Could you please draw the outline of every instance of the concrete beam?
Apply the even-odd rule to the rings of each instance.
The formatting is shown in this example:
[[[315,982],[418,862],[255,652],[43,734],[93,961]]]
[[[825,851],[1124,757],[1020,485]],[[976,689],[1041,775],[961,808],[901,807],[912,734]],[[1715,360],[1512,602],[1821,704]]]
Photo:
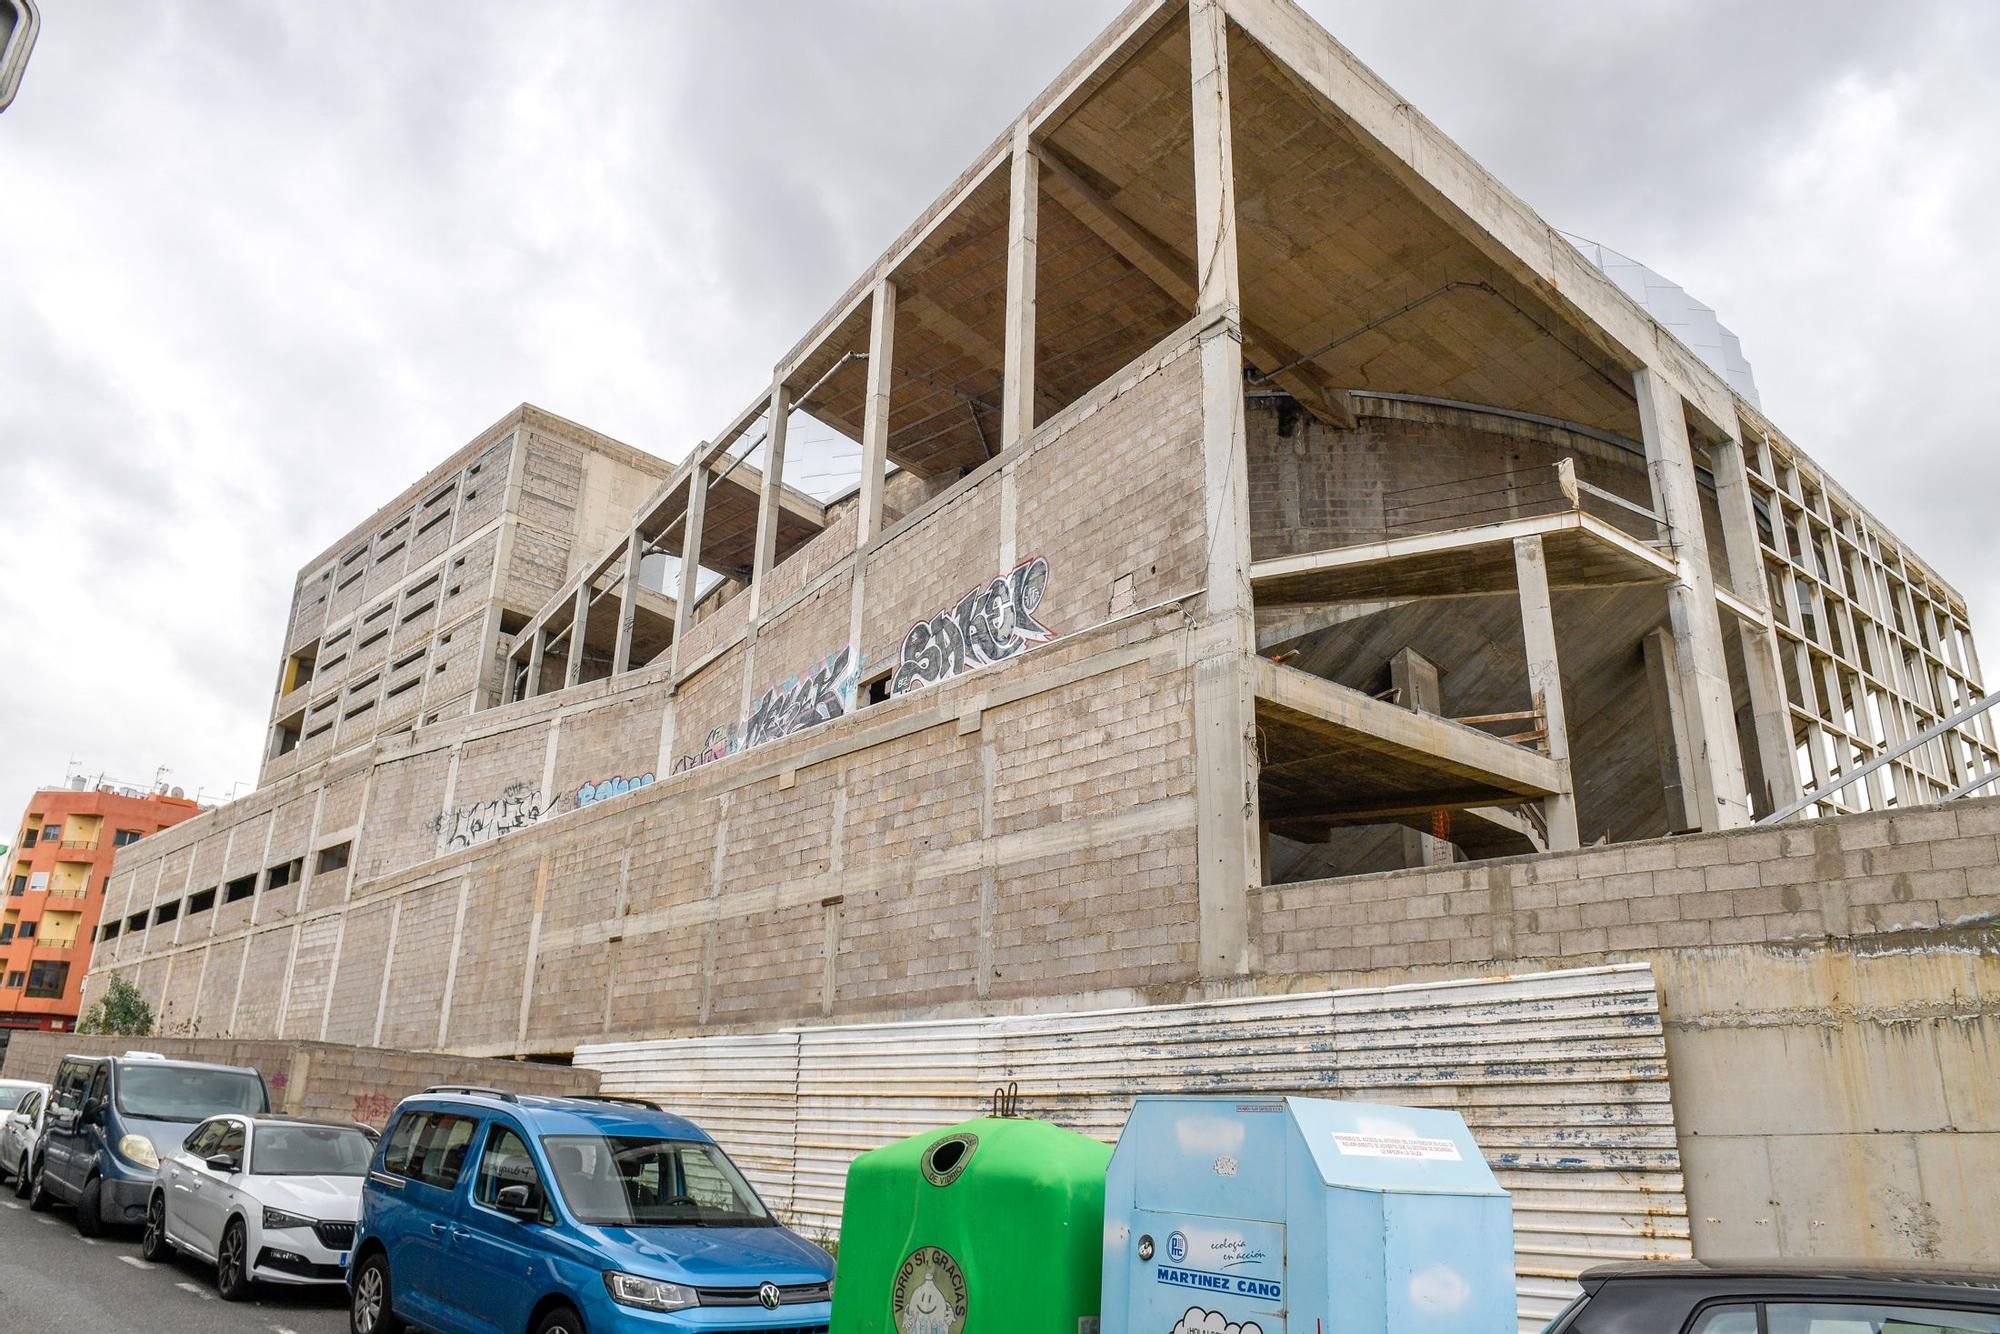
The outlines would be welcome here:
[[[580,681],[580,674],[586,643],[592,587],[589,579],[579,583],[575,594],[573,618],[569,630],[565,671],[565,688],[575,687]]]
[[[548,634],[546,625],[536,625],[532,636],[524,698],[533,698],[540,694]]]
[[[1045,181],[1053,197],[1101,241],[1152,281],[1156,287],[1191,313],[1196,307],[1197,287],[1186,275],[1192,262],[1136,223],[1094,189],[1053,146],[1040,149]],[[1347,395],[1309,363],[1281,373],[1271,373],[1300,360],[1299,352],[1247,319],[1243,325],[1245,353],[1271,374],[1271,381],[1287,391],[1314,415],[1342,429],[1354,429],[1356,419]]]
[[[1655,508],[1670,528],[1678,577],[1668,590],[1669,617],[1686,712],[1685,722],[1696,784],[1690,814],[1705,831],[1748,824],[1750,813],[1735,725],[1733,702],[1682,395],[1663,376],[1648,368],[1635,374],[1634,383]]]
[[[677,673],[681,665],[681,650],[696,611],[703,532],[710,481],[709,469],[704,465],[695,470],[689,478],[689,493],[682,538],[674,633],[669,669]]]
[[[1436,664],[1406,646],[1391,657],[1390,664],[1391,683],[1396,692],[1396,703],[1405,709],[1437,716],[1442,714],[1440,674]],[[1450,841],[1406,827],[1401,834],[1405,865],[1412,867],[1449,865],[1455,860],[1455,851]]]
[[[621,586],[619,620],[617,625],[612,667],[613,676],[629,670],[639,589],[639,573],[642,554],[642,541],[636,528],[627,538],[624,565],[625,571]]]
[[[1246,431],[1243,412],[1241,337],[1225,20],[1217,0],[1192,0],[1189,13],[1198,268],[1196,283],[1198,308],[1214,318],[1201,337],[1202,433],[1207,551],[1205,613],[1210,625],[1194,673],[1196,752],[1199,972],[1205,978],[1236,978],[1252,970],[1248,891],[1263,878],[1257,799],[1254,697],[1245,664],[1254,652],[1254,618],[1249,579],[1251,555]]]
[[[1001,414],[1001,446],[1003,450],[1033,431],[1035,423],[1035,356],[1039,181],[1039,159],[1030,144],[1024,124],[1015,135],[1011,157],[1009,218],[1007,252],[1007,290]]]
[[[896,284],[886,279],[876,285],[872,303],[866,391],[861,445],[856,548],[864,551],[881,531],[883,489],[886,477],[897,300]]]
[[[1724,382],[1524,202],[1328,34],[1292,0],[1224,0],[1230,19],[1273,58],[1280,72],[1302,92],[1306,105],[1353,133],[1372,159],[1504,272],[1534,292],[1611,360],[1627,368],[1654,366],[1710,422],[1722,422],[1734,409],[1735,397]]]
[[[1761,800],[1755,805],[1765,815],[1790,803],[1801,795],[1796,772],[1792,729],[1783,686],[1776,632],[1768,606],[1764,561],[1749,484],[1741,424],[1732,413],[1726,439],[1710,453],[1731,581],[1736,597],[1759,614],[1755,618],[1739,617],[1737,626],[1758,745]]]
[[[750,593],[750,617],[754,621],[760,609],[762,589],[775,562],[788,422],[791,406],[790,391],[781,379],[774,382],[770,397],[765,466],[763,472]]]
[[[1532,706],[1543,714],[1547,753],[1560,771],[1562,790],[1543,801],[1548,846],[1557,852],[1579,847],[1578,823],[1567,731],[1566,710],[1552,606],[1542,544],[1539,537],[1516,538],[1514,549]]]
[[[1439,771],[1485,787],[1485,793],[1471,804],[1492,804],[1495,787],[1526,797],[1546,797],[1562,791],[1562,775],[1554,760],[1457,722],[1407,710],[1301,671],[1258,658],[1252,658],[1255,697],[1333,725],[1358,746],[1390,755],[1421,757]]]
[[[1699,821],[1691,808],[1697,783],[1693,769],[1686,720],[1686,709],[1673,639],[1665,629],[1656,629],[1644,637],[1642,646],[1649,684],[1660,772],[1669,832],[1682,832],[1699,828]]]

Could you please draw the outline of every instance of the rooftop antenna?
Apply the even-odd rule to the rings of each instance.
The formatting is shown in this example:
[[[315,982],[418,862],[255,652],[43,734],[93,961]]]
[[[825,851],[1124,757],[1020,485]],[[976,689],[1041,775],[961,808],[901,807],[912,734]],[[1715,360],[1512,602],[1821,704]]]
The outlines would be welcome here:
[[[163,762],[156,770],[154,781],[154,791],[164,790],[166,786],[166,779],[172,770]]]

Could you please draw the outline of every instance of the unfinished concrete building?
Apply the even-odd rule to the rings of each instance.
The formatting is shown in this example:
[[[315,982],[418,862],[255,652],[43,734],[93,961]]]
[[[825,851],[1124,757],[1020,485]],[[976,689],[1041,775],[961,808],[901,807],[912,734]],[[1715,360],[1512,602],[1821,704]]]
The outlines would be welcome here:
[[[1963,599],[1728,381],[1286,0],[1140,0],[1070,66],[777,363],[733,421],[657,448],[686,457],[613,506],[645,464],[568,433],[567,495],[608,458],[598,503],[551,514],[535,429],[478,443],[494,475],[476,497],[516,527],[426,529],[433,508],[474,499],[466,452],[307,568],[290,634],[265,783],[249,798],[148,840],[119,864],[94,973],[134,977],[172,1031],[314,1038],[558,1059],[814,1026],[1136,1006],[1618,963],[1649,968],[1643,1012],[1537,1009],[1571,1047],[1481,1104],[1481,1057],[1430,1089],[1517,1149],[1507,1178],[1524,1213],[1524,1314],[1543,1311],[1590,1256],[1719,1248],[1892,1250],[1905,1235],[1990,1246],[1992,1221],[1953,1213],[1948,1172],[1917,1170],[1932,1112],[1827,1114],[1855,1138],[1855,1218],[1875,1219],[1896,1190],[1924,1198],[1934,1229],[1812,1232],[1826,1200],[1789,1194],[1775,1128],[1725,1071],[1784,1069],[1795,1030],[1881,1056],[1866,1007],[1829,1018],[1832,993],[1945,997],[1960,1025],[1896,1055],[1880,1086],[1950,1086],[1955,1124],[1993,1130],[1972,1153],[2000,1163],[2000,1104],[1968,1083],[1958,1045],[1993,1040],[2000,984],[1984,922],[2000,910],[1993,803],[1917,809],[1975,789],[1998,769],[1991,715],[1973,717],[1816,802],[1805,825],[1749,827],[1951,717],[1983,692]],[[809,495],[785,481],[804,436],[848,446],[852,484]],[[348,702],[378,662],[332,664],[341,642],[390,604],[373,722]],[[437,559],[491,540],[470,585]],[[466,610],[424,609],[432,568]],[[1791,1242],[1752,1216],[1782,1198]],[[1869,1136],[1907,1135],[1908,1165]]]

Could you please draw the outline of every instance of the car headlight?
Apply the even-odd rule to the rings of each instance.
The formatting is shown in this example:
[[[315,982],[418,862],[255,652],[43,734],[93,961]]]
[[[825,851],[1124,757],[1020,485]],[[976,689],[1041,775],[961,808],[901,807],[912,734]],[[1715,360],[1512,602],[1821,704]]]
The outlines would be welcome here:
[[[607,1271],[604,1275],[606,1286],[613,1300],[621,1304],[656,1311],[674,1311],[695,1305],[698,1297],[692,1288],[616,1271]]]
[[[262,1226],[266,1231],[314,1227],[316,1220],[267,1206],[262,1211]]]
[[[155,1147],[147,1136],[135,1134],[126,1134],[118,1141],[117,1148],[119,1155],[140,1166],[148,1168],[157,1168],[159,1163]]]

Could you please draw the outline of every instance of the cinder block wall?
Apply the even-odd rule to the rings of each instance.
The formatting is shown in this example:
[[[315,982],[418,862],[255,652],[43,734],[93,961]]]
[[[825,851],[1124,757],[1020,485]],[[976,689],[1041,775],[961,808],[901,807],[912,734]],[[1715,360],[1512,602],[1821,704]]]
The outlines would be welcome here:
[[[263,1074],[275,1111],[321,1119],[359,1121],[380,1127],[400,1099],[439,1084],[471,1084],[515,1092],[561,1095],[597,1092],[598,1072],[569,1066],[469,1058],[441,1053],[275,1040],[144,1038],[33,1033],[16,1035],[8,1046],[0,1076],[49,1082],[63,1056],[118,1054],[138,1049],[169,1057],[251,1067]]]
[[[311,849],[351,839],[350,867],[326,874],[309,855],[305,882],[110,941],[97,972],[124,971],[156,1003],[164,1029],[507,1053],[557,1051],[598,1038],[1071,993],[1117,995],[1192,982],[1196,947],[1192,735],[1186,631],[1205,573],[1198,365],[1191,330],[1164,342],[1099,391],[1043,424],[1031,442],[948,494],[911,482],[895,494],[913,507],[860,562],[845,515],[773,574],[754,628],[743,596],[691,628],[671,698],[663,668],[637,672],[376,745],[372,764],[320,798]],[[811,670],[847,641],[860,569],[860,673],[894,671],[909,630],[1034,557],[1048,562],[1046,592],[1033,614],[1055,642],[712,764],[694,763],[712,733],[737,727],[765,690]],[[218,814],[190,843],[165,848],[116,891],[129,918],[295,842],[305,793],[283,788]],[[574,798],[584,784],[653,775],[654,784],[583,811]],[[476,814],[490,831],[461,839]]]
[[[1924,808],[1429,869],[1267,887],[1253,893],[1253,919],[1264,972],[1279,978],[1356,980],[1389,970],[1422,972],[1522,963],[1576,966],[1663,950],[1958,932],[1975,941],[1996,939],[1991,923],[2000,918],[2000,798]]]

